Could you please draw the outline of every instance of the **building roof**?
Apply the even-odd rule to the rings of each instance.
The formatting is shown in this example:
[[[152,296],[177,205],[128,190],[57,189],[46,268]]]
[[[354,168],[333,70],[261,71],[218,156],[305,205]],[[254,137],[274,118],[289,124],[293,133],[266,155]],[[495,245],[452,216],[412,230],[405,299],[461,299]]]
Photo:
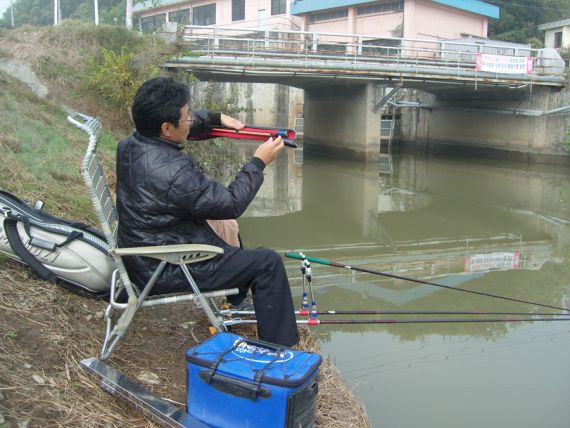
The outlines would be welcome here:
[[[296,15],[323,10],[369,3],[371,0],[293,0],[291,7],[291,14]],[[498,19],[500,7],[478,0],[430,0],[434,2],[488,17]]]
[[[484,45],[491,45],[497,47],[513,48],[530,49],[532,45],[528,44],[516,43],[479,37],[468,35],[470,36],[454,39],[446,39],[445,42],[447,44],[453,44],[453,42],[464,43],[470,43]]]
[[[552,29],[559,28],[570,25],[570,19],[563,19],[565,20],[556,21],[542,24],[538,26],[539,31],[540,30],[547,30]]]

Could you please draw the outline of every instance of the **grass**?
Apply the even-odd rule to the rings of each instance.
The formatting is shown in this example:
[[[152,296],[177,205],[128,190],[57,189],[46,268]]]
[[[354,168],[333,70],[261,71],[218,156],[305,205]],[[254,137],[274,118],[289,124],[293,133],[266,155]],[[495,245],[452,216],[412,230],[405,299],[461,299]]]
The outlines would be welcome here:
[[[86,195],[79,172],[80,164],[86,143],[85,137],[79,130],[75,130],[66,120],[66,111],[53,102],[41,99],[32,94],[27,86],[0,72],[0,102],[3,107],[3,113],[0,117],[0,148],[3,154],[1,161],[3,166],[0,170],[0,187],[22,198],[33,202],[39,198],[47,202],[46,208],[55,215],[73,217],[81,221],[95,220],[89,200]],[[112,158],[114,149],[111,144],[107,143],[102,147],[106,158]]]
[[[0,56],[25,57],[40,74],[51,91],[48,99],[38,98],[27,86],[0,71],[0,187],[32,203],[39,199],[46,201],[45,209],[52,214],[95,225],[95,217],[79,173],[80,165],[87,141],[85,135],[66,121],[66,105],[100,118],[111,133],[103,136],[99,150],[112,187],[114,180],[114,160],[117,141],[128,132],[129,124],[124,119],[126,112],[105,108],[105,104],[92,95],[82,94],[80,83],[82,74],[85,70],[84,57],[102,46],[140,46],[141,39],[123,31],[69,23],[55,28],[39,29],[29,28],[0,32]],[[59,286],[37,280],[18,263],[0,255],[0,380],[0,414],[8,420],[2,426],[16,426],[20,423],[38,426],[84,427],[105,426],[152,427],[156,425],[106,393],[79,368],[79,360],[98,354],[103,332],[102,314],[106,305],[104,301],[87,299],[73,294]],[[184,349],[208,337],[208,323],[188,305],[176,305],[167,308],[149,309],[137,317],[126,338],[113,355],[110,363],[135,379],[142,370],[158,373],[162,384],[147,387],[180,403],[185,401]],[[365,427],[369,425],[361,404],[342,382],[333,361],[326,359],[321,367],[317,417],[317,425],[329,427]],[[316,338],[303,330],[302,348],[319,352]],[[193,327],[188,332],[188,320]],[[42,378],[45,384],[33,380]],[[243,334],[256,334],[253,330]]]

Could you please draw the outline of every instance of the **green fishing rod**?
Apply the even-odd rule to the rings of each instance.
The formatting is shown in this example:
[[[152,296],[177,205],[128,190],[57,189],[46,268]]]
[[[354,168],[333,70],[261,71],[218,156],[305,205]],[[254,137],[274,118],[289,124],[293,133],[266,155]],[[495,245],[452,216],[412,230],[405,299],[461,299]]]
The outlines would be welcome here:
[[[362,272],[396,279],[403,280],[436,287],[484,296],[494,298],[537,306],[561,311],[570,312],[570,309],[520,299],[483,292],[465,289],[466,288],[453,287],[417,279],[365,268],[357,266],[349,265],[330,260],[320,258],[310,257],[293,252],[287,252],[285,255],[290,258],[300,260],[305,259],[313,263],[342,268]]]

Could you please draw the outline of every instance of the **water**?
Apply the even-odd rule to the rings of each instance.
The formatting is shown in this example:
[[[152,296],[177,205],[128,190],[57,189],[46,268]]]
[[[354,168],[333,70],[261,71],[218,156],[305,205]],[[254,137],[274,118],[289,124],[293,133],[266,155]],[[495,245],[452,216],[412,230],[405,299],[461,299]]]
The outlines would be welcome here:
[[[561,167],[529,165],[496,161],[403,154],[374,165],[313,157],[289,150],[267,169],[265,186],[239,224],[246,247],[267,246],[282,252],[302,250],[308,255],[431,282],[568,308],[570,289],[570,170]],[[343,376],[365,404],[373,426],[386,428],[429,427],[570,427],[570,322],[462,323],[322,326],[314,327],[322,342],[323,353],[333,356]],[[344,309],[495,311],[547,312],[548,309],[312,263],[313,282],[318,309]],[[297,307],[300,303],[302,284],[297,260],[285,259]],[[445,315],[383,315],[375,319],[443,319]],[[243,148],[244,157],[251,155],[251,145]]]

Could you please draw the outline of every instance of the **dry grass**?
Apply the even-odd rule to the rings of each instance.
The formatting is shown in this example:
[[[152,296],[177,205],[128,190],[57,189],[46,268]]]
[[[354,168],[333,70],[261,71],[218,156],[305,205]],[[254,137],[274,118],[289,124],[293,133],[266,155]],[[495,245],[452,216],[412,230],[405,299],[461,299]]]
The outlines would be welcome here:
[[[0,58],[4,57],[22,60],[29,64],[49,90],[48,98],[56,102],[101,119],[105,125],[106,130],[123,133],[130,132],[132,125],[127,107],[122,109],[110,108],[97,95],[86,90],[85,80],[91,60],[100,56],[103,48],[119,52],[122,47],[138,51],[136,62],[140,64],[153,63],[157,61],[167,53],[173,53],[160,41],[140,37],[138,33],[130,32],[119,27],[104,25],[98,26],[72,21],[65,21],[60,25],[53,27],[23,27],[3,32],[0,36]]]
[[[58,286],[31,278],[27,270],[13,261],[0,257],[0,414],[6,421],[0,428],[22,425],[32,427],[152,427],[156,425],[100,389],[99,384],[79,368],[79,360],[98,355],[103,333],[102,313],[107,303],[75,295]],[[0,164],[0,187],[32,202],[38,198],[46,200],[48,212],[88,223],[92,210],[79,177],[78,168],[85,142],[84,137],[66,123],[61,103],[103,119],[106,129],[125,126],[120,114],[91,98],[73,94],[79,70],[85,65],[84,55],[93,55],[103,46],[106,35],[97,33],[97,44],[90,39],[90,32],[100,30],[85,28],[57,28],[8,30],[0,35],[0,55],[28,61],[42,76],[50,91],[49,100],[38,99],[21,83],[0,73],[0,101],[6,107],[0,117],[0,148],[4,155]],[[149,308],[137,316],[126,337],[112,356],[110,364],[135,379],[143,372],[151,372],[159,376],[160,385],[144,385],[149,389],[178,403],[184,403],[186,385],[185,350],[209,336],[207,320],[191,311],[189,305],[180,304],[163,308]],[[325,427],[369,427],[365,412],[354,395],[343,384],[332,360],[326,359],[321,366],[317,418],[317,425]],[[315,337],[303,330],[301,349],[319,352]],[[114,149],[110,146],[100,152],[110,166]],[[244,328],[237,332],[254,338],[256,330]],[[112,173],[108,178],[114,183]]]
[[[8,422],[17,423],[29,422],[29,426],[67,426],[71,427],[111,426],[153,426],[149,422],[122,406],[101,390],[96,382],[79,370],[79,360],[97,354],[101,328],[101,323],[94,318],[103,308],[103,302],[84,299],[53,285],[27,278],[27,272],[18,263],[2,260],[0,267],[0,295],[3,316],[0,320],[0,390],[4,398],[0,401],[0,412]]]
[[[103,330],[102,313],[106,302],[77,296],[58,286],[29,278],[29,273],[19,264],[6,259],[0,259],[0,308],[4,314],[0,321],[0,413],[12,424],[29,422],[29,426],[92,427],[103,426],[154,427],[153,423],[101,390],[95,380],[83,373],[79,366],[79,360],[98,354]],[[186,350],[209,336],[206,320],[190,311],[187,305],[180,304],[166,308],[148,309],[138,316],[124,341],[112,356],[110,364],[135,379],[143,372],[151,372],[159,376],[160,385],[144,385],[149,389],[180,404],[185,402],[186,377],[184,359]],[[366,413],[356,397],[343,383],[333,361],[325,358],[319,373],[319,387],[317,425],[325,427],[369,427]],[[318,344],[308,330],[302,330],[300,349],[319,352]],[[255,331],[249,328],[238,332],[254,335]]]

